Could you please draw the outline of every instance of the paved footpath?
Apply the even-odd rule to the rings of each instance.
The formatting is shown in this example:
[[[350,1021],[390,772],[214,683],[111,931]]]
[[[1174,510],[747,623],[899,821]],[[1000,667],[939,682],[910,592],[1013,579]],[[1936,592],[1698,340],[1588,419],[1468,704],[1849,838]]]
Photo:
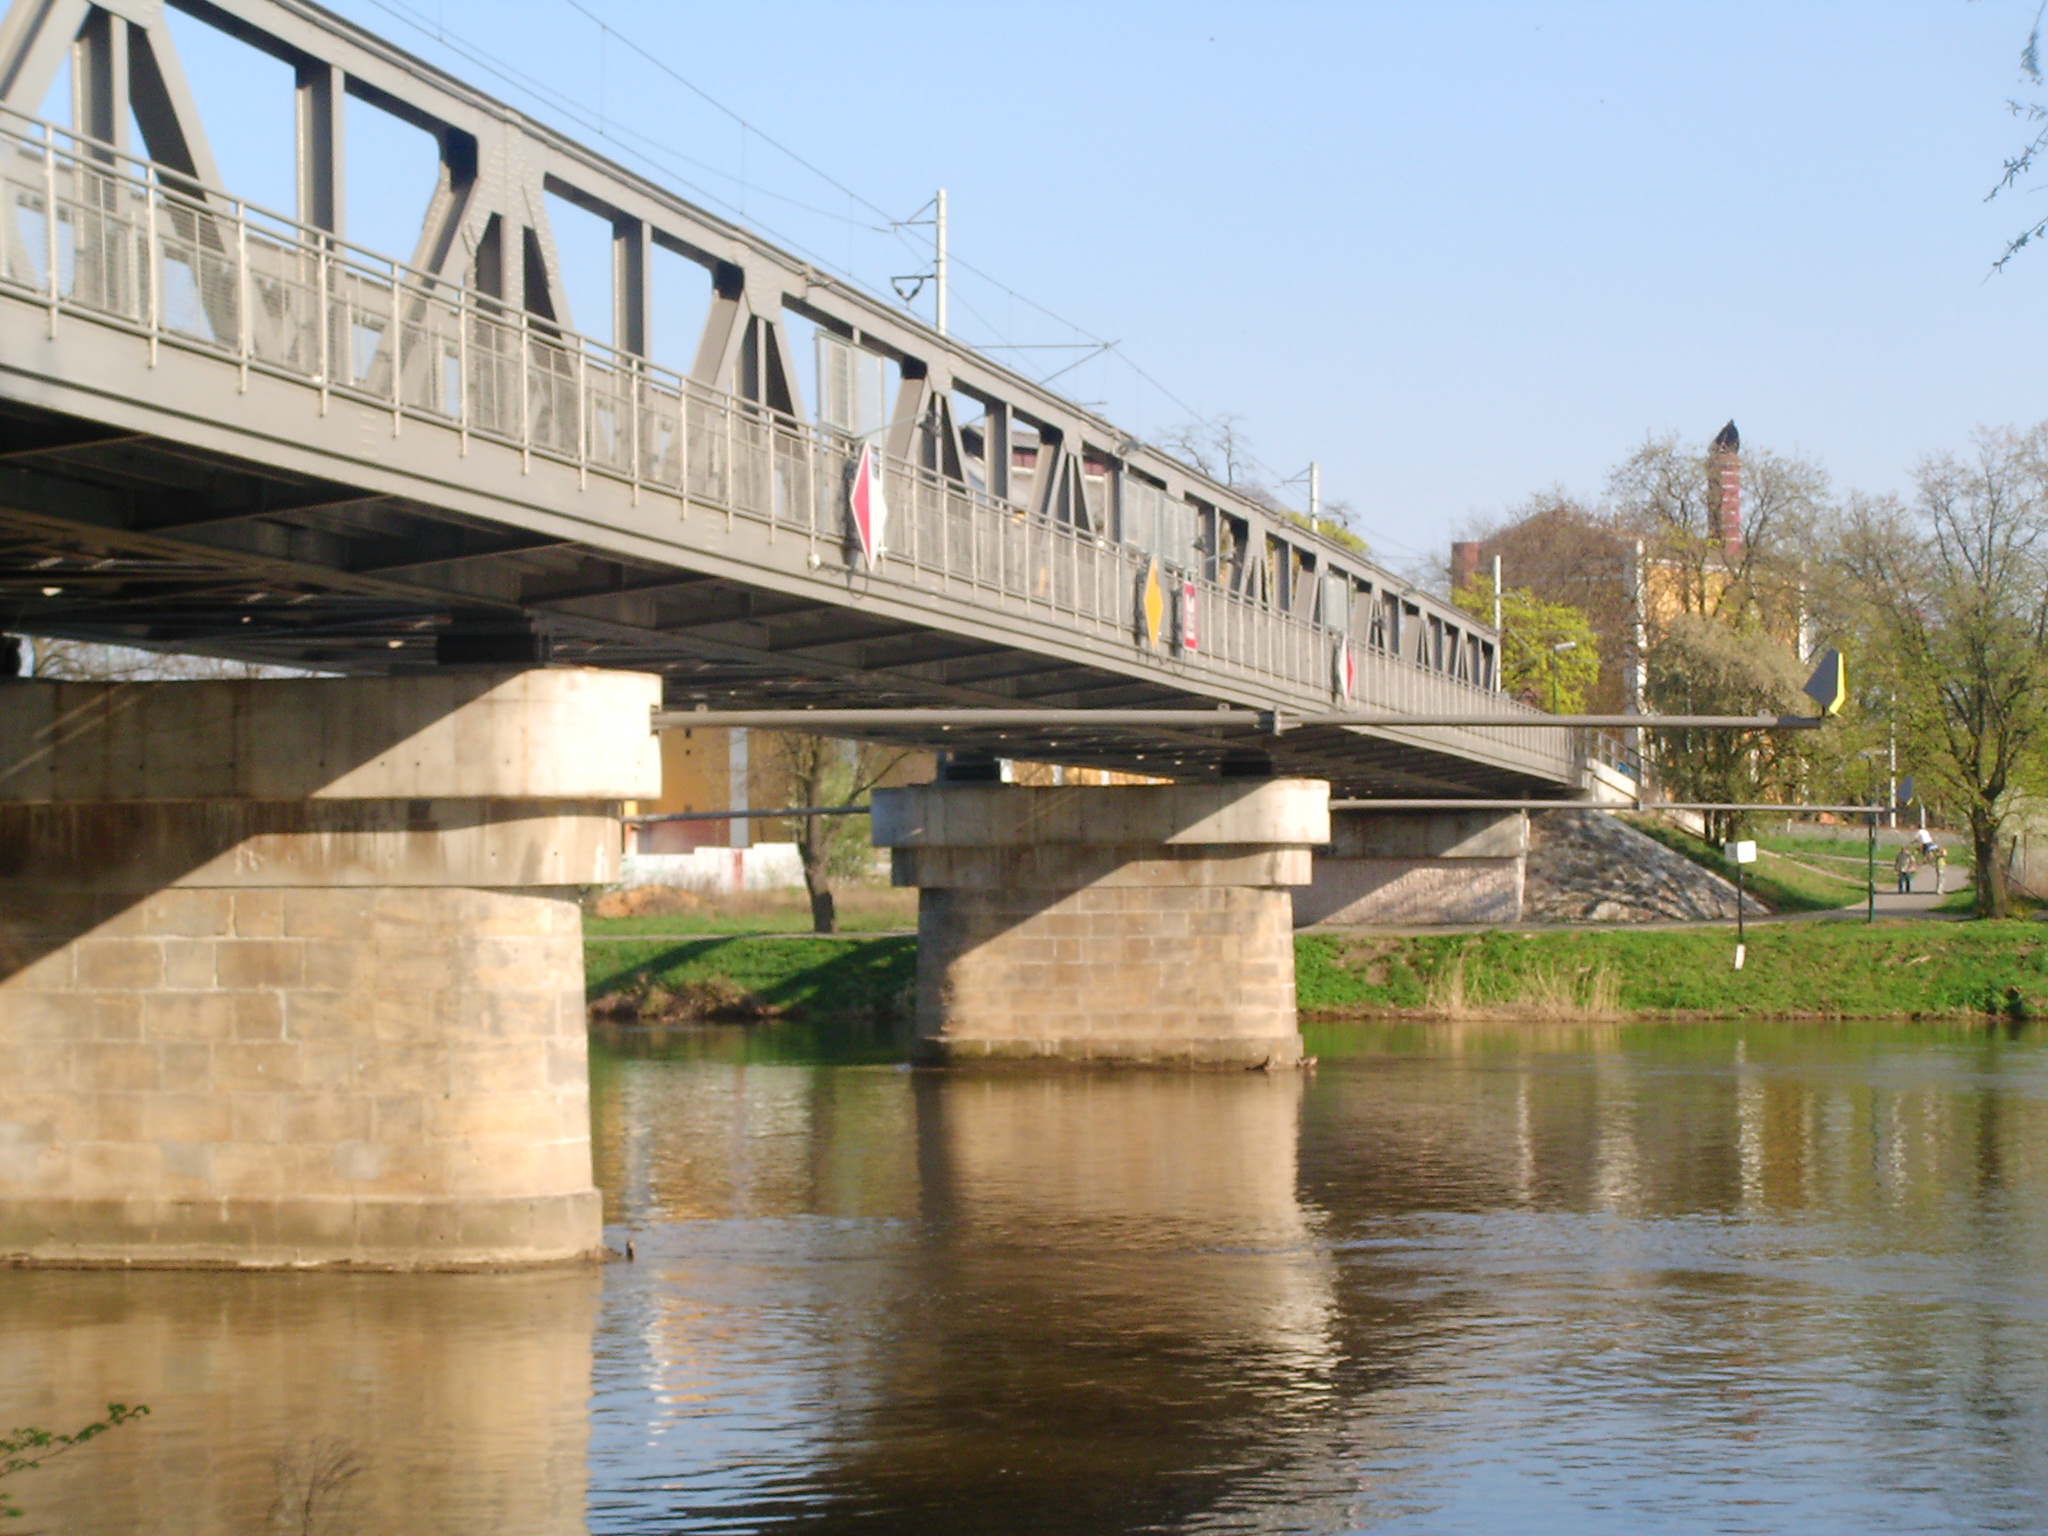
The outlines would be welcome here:
[[[1606,930],[1631,932],[1710,928],[1736,928],[1736,919],[1730,918],[1681,920],[1673,919],[1626,923],[1566,922],[1525,923],[1512,925],[1486,924],[1370,926],[1319,924],[1296,932],[1333,934],[1352,933],[1380,936],[1417,936],[1504,930],[1517,932]],[[1875,903],[1878,918],[1948,921],[1967,921],[1967,912],[1937,912],[1933,909],[1960,889],[1969,889],[1967,881],[1958,882],[1953,871],[1941,897],[1933,893],[1931,875],[1915,877],[1915,892],[1902,896],[1881,885]],[[1750,913],[1745,919],[1749,927],[1792,923],[1865,921],[1867,900],[1859,898],[1854,904],[1837,909],[1779,914]]]
[[[1933,909],[1957,890],[1971,888],[1968,881],[1957,882],[1952,871],[1943,896],[1934,895],[1932,874],[1923,872],[1914,877],[1912,894],[1901,895],[1894,892],[1895,875],[1891,875],[1891,884],[1880,882],[1876,897],[1877,916],[1959,918],[1968,914],[1936,913]],[[1826,918],[1867,913],[1867,901],[1859,901],[1836,912],[1811,915]],[[1880,876],[1889,874],[1881,868]]]

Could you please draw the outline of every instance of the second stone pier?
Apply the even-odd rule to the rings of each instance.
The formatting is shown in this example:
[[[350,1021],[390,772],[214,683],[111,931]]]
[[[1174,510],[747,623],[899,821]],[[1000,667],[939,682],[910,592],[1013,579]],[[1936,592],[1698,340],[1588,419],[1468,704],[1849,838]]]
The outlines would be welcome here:
[[[936,1062],[1056,1061],[1245,1067],[1294,1064],[1302,1055],[1295,1000],[1291,889],[1309,882],[1311,850],[1329,840],[1328,785],[1317,781],[1278,779],[1144,786],[1035,787],[954,782],[877,791],[873,798],[874,841],[893,850],[894,882],[920,888],[916,1018],[918,1055]]]

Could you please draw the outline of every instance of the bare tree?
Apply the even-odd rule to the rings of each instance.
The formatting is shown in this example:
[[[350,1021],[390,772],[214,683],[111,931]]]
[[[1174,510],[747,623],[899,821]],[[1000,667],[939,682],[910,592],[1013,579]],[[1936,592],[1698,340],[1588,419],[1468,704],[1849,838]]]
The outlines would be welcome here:
[[[1271,495],[1253,474],[1254,459],[1250,440],[1244,429],[1243,418],[1229,412],[1206,418],[1197,418],[1166,433],[1162,446],[1210,479],[1271,505]]]
[[[305,675],[297,670],[223,658],[154,651],[95,642],[21,636],[6,636],[12,642],[15,674],[66,680],[118,681],[152,681],[194,679],[240,679],[273,676]]]
[[[2044,154],[2048,154],[2048,105],[2039,100],[2026,101],[2008,97],[2007,108],[2014,117],[2029,125],[2030,137],[2004,162],[1999,180],[1986,195],[1987,202],[2015,189],[2030,177]],[[2037,91],[2048,85],[2041,64],[2041,33],[2044,16],[2048,16],[2048,4],[2040,6],[2019,56],[2020,80]],[[2002,270],[2023,248],[2048,235],[2048,218],[2038,219],[2009,239],[2000,256],[1993,262],[1993,271]]]
[[[271,1509],[272,1529],[290,1536],[343,1536],[357,1527],[354,1483],[366,1469],[362,1460],[347,1442],[323,1436],[279,1450],[274,1462],[276,1493]]]
[[[790,732],[776,735],[771,755],[783,774],[791,802],[801,806],[855,806],[909,755],[905,752],[829,737]],[[836,932],[836,903],[832,888],[834,880],[856,877],[869,859],[867,829],[862,818],[847,816],[809,816],[798,819],[797,848],[811,907],[815,933]]]
[[[1901,735],[1910,741],[1923,779],[1960,800],[1967,809],[1976,874],[1976,910],[1980,916],[2006,916],[2010,902],[1999,852],[2016,793],[2048,783],[2043,757],[2048,748],[2048,424],[2023,433],[2009,430],[1981,433],[1971,458],[1939,455],[1922,463],[1911,509],[1891,499],[1855,503],[1850,510],[1840,559],[1864,592],[1874,663],[1891,689]]]
[[[1774,611],[1789,601],[1796,603],[1799,578],[1798,536],[1827,514],[1829,491],[1827,473],[1811,461],[1748,447],[1741,454],[1742,502],[1740,542],[1733,547],[1717,531],[1708,453],[1668,435],[1651,438],[1611,474],[1609,492],[1616,531],[1644,541],[1647,553],[1679,578],[1669,592],[1679,611],[1737,622],[1754,613],[1775,628],[1787,628],[1792,615]]]

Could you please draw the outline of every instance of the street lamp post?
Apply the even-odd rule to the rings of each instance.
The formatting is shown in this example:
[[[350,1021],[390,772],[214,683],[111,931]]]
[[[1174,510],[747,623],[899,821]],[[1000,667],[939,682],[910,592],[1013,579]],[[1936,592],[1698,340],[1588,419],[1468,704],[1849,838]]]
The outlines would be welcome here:
[[[1866,815],[1867,827],[1867,924],[1875,924],[1875,869],[1876,833],[1879,816],[1875,798],[1877,775],[1877,759],[1888,756],[1885,749],[1868,749],[1856,754],[1868,762],[1871,766],[1869,795],[1872,807]]]

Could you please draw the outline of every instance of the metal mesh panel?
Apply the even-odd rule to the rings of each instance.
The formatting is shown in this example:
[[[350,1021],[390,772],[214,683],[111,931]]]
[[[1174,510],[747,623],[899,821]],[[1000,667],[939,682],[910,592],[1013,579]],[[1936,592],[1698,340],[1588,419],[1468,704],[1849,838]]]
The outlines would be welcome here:
[[[644,480],[678,490],[683,488],[681,395],[642,378],[637,383],[640,415],[639,438],[640,463],[639,474]]]
[[[688,423],[687,454],[691,498],[717,503],[725,502],[727,490],[726,411],[716,402],[691,397],[687,402]]]
[[[521,329],[485,315],[473,315],[468,324],[468,343],[466,351],[468,423],[473,430],[517,441],[520,436],[521,408],[520,401]]]

